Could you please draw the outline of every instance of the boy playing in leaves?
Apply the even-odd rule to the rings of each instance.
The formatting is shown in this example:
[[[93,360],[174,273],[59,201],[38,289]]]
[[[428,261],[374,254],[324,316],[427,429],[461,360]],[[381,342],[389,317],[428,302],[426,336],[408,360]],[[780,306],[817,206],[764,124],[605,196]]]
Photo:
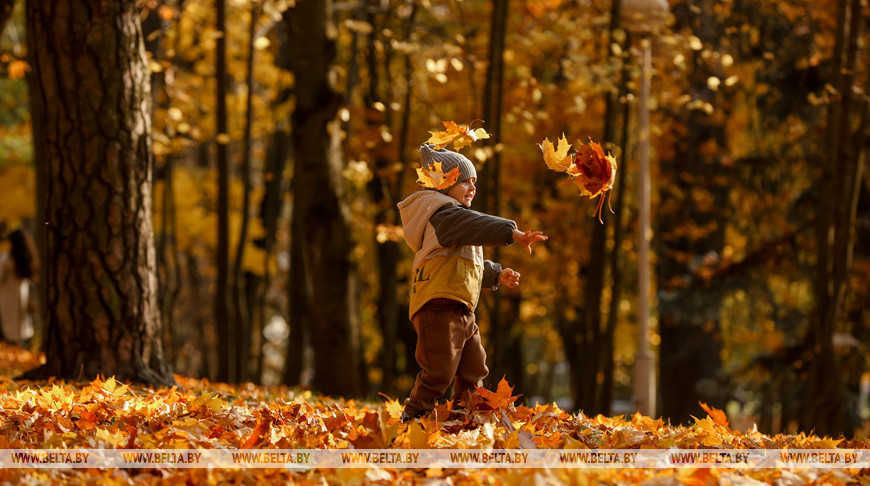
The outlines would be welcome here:
[[[421,160],[424,169],[440,162],[444,174],[458,167],[460,176],[454,184],[438,191],[431,189],[416,192],[398,204],[406,242],[415,251],[414,274],[411,290],[410,315],[418,335],[415,356],[422,370],[417,376],[414,387],[406,400],[402,420],[408,421],[434,409],[435,401],[444,393],[455,378],[453,397],[454,406],[462,401],[469,406],[469,396],[488,374],[486,359],[474,313],[482,286],[496,290],[500,284],[513,288],[519,285],[520,273],[483,258],[482,246],[508,245],[517,242],[525,246],[531,255],[531,243],[548,239],[541,231],[521,232],[514,221],[484,214],[470,209],[475,193],[476,171],[471,161],[459,153],[444,149],[435,150],[432,145],[425,144],[420,148]]]

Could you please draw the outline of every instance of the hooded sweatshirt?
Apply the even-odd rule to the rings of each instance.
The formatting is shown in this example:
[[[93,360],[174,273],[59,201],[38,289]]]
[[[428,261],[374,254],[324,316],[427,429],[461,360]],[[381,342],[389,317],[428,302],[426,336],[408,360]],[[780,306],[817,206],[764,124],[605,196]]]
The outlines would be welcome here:
[[[465,304],[470,311],[475,311],[482,286],[493,289],[498,288],[498,274],[502,269],[501,265],[484,259],[482,246],[505,246],[513,243],[512,236],[517,226],[514,221],[474,211],[450,196],[430,190],[416,192],[398,204],[406,242],[415,253],[414,269],[409,312],[411,318],[428,301],[438,298],[447,298]]]

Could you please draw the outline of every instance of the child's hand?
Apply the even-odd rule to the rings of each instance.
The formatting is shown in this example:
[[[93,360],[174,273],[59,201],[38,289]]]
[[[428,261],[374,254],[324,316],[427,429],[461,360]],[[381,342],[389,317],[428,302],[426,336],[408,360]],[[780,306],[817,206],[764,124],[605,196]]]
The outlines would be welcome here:
[[[528,251],[528,255],[532,253],[531,247],[532,243],[540,241],[544,241],[549,238],[540,231],[536,231],[522,232],[518,230],[514,230],[513,237],[514,241],[526,247]]]
[[[517,287],[519,284],[520,273],[513,270],[509,268],[504,268],[498,275],[498,279],[500,284],[512,288]]]

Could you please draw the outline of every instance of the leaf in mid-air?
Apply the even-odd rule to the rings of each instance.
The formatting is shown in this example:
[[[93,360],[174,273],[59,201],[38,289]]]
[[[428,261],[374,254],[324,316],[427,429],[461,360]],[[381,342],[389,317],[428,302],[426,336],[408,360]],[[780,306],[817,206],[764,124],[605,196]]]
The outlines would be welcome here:
[[[583,195],[594,197],[611,189],[616,171],[616,160],[610,155],[605,153],[600,144],[590,141],[588,145],[579,143],[579,147],[573,158],[577,171],[573,181],[581,190]]]
[[[552,170],[566,173],[569,177],[568,182],[576,184],[580,189],[581,195],[591,197],[602,195],[595,212],[601,221],[601,212],[603,204],[603,194],[612,188],[617,168],[617,164],[615,158],[609,154],[605,153],[600,144],[591,141],[587,144],[578,142],[578,148],[573,154],[569,154],[571,148],[563,134],[556,147],[546,138],[539,146],[542,151],[545,163]]]
[[[436,190],[440,190],[448,188],[454,184],[460,175],[459,168],[457,167],[448,172],[445,176],[443,172],[441,162],[436,162],[427,167],[417,169],[418,178],[417,183],[427,188],[431,188]]]
[[[548,167],[552,170],[560,172],[565,172],[571,167],[573,160],[569,153],[571,146],[563,134],[559,140],[557,147],[546,138],[539,146],[543,153],[544,160]]]
[[[435,149],[442,149],[452,143],[456,151],[478,140],[491,138],[490,136],[483,128],[471,129],[469,125],[460,125],[452,121],[441,121],[445,127],[445,131],[438,131],[430,132],[431,135],[427,142],[435,145]]]

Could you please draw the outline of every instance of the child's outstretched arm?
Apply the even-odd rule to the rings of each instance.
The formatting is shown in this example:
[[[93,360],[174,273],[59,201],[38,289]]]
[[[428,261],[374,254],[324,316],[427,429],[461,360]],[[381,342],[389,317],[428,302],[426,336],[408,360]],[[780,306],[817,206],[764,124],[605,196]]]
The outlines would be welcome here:
[[[528,254],[532,253],[531,244],[537,242],[546,240],[549,238],[540,231],[532,231],[524,232],[517,230],[513,230],[513,240],[518,243],[527,248]]]

